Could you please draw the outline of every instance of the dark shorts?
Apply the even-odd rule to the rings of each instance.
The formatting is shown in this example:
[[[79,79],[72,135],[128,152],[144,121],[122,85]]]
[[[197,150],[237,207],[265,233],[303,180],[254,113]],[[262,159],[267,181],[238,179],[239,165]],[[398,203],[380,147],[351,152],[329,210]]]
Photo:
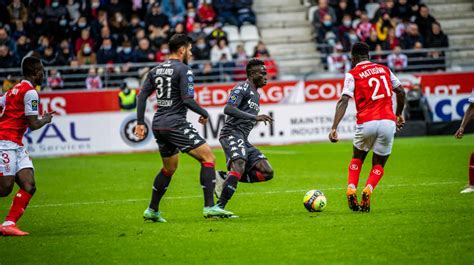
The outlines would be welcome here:
[[[167,129],[153,130],[154,135],[159,148],[160,153],[162,157],[170,157],[180,152],[188,152],[206,143],[206,141],[198,134],[197,130],[193,127],[191,123],[185,122],[175,128],[171,129]]]
[[[229,171],[230,169],[231,162],[240,159],[246,160],[246,167],[245,171],[248,172],[253,168],[258,161],[267,159],[256,147],[249,143],[247,139],[240,133],[235,132],[230,135],[221,137],[219,140],[224,151],[226,157],[227,167]]]

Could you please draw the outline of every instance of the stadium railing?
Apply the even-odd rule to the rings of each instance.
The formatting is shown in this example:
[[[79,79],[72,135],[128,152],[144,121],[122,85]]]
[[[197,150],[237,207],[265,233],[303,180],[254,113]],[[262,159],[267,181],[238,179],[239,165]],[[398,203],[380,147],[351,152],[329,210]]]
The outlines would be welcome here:
[[[52,70],[60,71],[63,82],[62,90],[75,88],[78,89],[86,89],[85,81],[88,76],[89,69],[94,68],[98,72],[103,84],[103,88],[116,88],[121,85],[125,79],[135,79],[138,85],[147,71],[158,64],[156,61],[149,63],[136,63],[105,65],[83,65],[73,68],[69,66],[63,66],[45,67],[46,71],[46,79]],[[474,46],[470,47],[461,47],[439,48],[408,50],[402,50],[402,53],[408,56],[408,66],[403,69],[404,72],[422,72],[455,69],[466,65],[470,66],[474,66],[474,57],[468,54],[474,54]],[[195,79],[197,83],[221,83],[245,80],[245,61],[233,61],[230,65],[227,63],[213,64],[209,61],[193,61],[190,66],[194,69]],[[327,64],[326,59],[328,55],[320,54],[308,57],[307,54],[294,54],[286,56],[279,56],[276,62],[278,66],[284,66],[286,62],[299,59],[315,59],[315,65],[320,64],[321,72],[315,72],[301,73],[300,77],[309,76],[316,78],[319,76],[326,77],[333,75],[340,75],[340,73],[332,73],[327,71]],[[4,80],[17,81],[21,79],[21,68],[8,68],[2,70],[0,74],[0,81],[3,82]],[[378,56],[385,57],[385,59],[373,61],[380,63],[386,64],[386,57],[392,53],[391,51],[383,51],[378,53],[372,52],[371,57]],[[442,56],[435,58],[431,58],[427,56],[417,57],[411,56],[418,54],[427,54],[437,52]],[[205,64],[212,64],[212,72],[204,74],[202,69]],[[462,65],[454,64],[460,60],[464,63]],[[47,90],[49,89],[45,82],[43,86]]]

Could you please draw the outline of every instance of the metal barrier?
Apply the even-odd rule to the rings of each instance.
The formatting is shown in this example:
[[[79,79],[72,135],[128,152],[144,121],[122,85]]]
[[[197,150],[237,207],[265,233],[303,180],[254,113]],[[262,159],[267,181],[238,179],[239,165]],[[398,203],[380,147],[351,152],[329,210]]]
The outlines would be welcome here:
[[[149,70],[158,64],[156,61],[149,63],[136,63],[105,65],[84,65],[75,67],[63,66],[46,67],[46,80],[52,70],[60,72],[63,83],[62,89],[84,89],[89,70],[93,67],[98,72],[103,84],[103,88],[118,88],[125,78],[130,78],[135,79],[139,82]],[[408,55],[408,66],[402,71],[421,72],[449,69],[455,66],[453,62],[463,62],[458,66],[474,66],[474,57],[469,55],[471,51],[474,56],[474,46],[470,47],[457,47],[434,49],[402,50],[402,53]],[[213,64],[209,61],[193,61],[190,65],[194,71],[196,83],[230,82],[244,80],[246,79],[245,69],[246,61],[240,61],[236,61]],[[315,65],[320,65],[321,72],[299,73],[299,77],[319,75],[327,76],[329,72],[325,71],[327,68],[327,55],[319,54],[315,56],[309,56],[305,54],[293,54],[279,57],[275,60],[278,66],[284,66],[286,62],[301,59],[315,59]],[[0,69],[0,81],[4,81],[5,79],[17,81],[21,79],[21,68]],[[433,58],[426,56],[417,57],[409,56],[416,54],[428,54],[435,52],[440,53],[441,57]],[[378,53],[371,52],[371,57],[378,56],[385,57],[392,53],[391,51],[383,51]],[[373,61],[379,63],[386,64],[386,59]],[[46,82],[42,87],[48,89]]]

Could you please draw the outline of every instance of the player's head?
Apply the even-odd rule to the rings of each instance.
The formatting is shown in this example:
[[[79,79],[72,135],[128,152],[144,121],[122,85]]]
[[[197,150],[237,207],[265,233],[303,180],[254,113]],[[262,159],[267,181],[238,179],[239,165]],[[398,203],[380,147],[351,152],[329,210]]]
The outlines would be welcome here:
[[[357,42],[352,46],[351,55],[352,67],[353,67],[358,63],[365,60],[369,60],[369,46],[365,43],[361,42]]]
[[[172,56],[177,56],[182,62],[186,64],[191,60],[192,54],[191,50],[192,46],[192,39],[188,36],[185,34],[175,34],[170,38],[169,45],[169,49]]]
[[[255,58],[251,58],[247,64],[246,68],[246,72],[248,80],[252,82],[256,87],[256,88],[260,88],[266,85],[267,81],[267,73],[266,68],[263,61],[259,59]]]
[[[32,56],[27,56],[23,58],[22,63],[21,62],[22,73],[25,79],[32,81],[35,85],[41,85],[43,81],[44,75],[44,69],[40,59],[36,57]]]

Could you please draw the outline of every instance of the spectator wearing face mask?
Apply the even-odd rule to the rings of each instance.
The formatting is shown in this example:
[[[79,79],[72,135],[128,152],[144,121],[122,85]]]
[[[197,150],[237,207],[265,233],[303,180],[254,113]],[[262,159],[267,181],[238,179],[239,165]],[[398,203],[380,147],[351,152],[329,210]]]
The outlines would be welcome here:
[[[82,31],[82,30],[86,29],[89,30],[89,25],[86,17],[85,16],[81,16],[78,21],[77,24],[73,25],[72,30],[72,38],[73,40],[81,37]]]
[[[338,35],[337,29],[333,23],[333,21],[330,15],[326,14],[323,19],[322,24],[318,31],[317,40],[318,43],[327,45],[332,46],[337,42],[337,33]]]
[[[77,55],[77,58],[80,65],[84,65],[97,64],[96,54],[93,50],[91,45],[88,43],[84,43],[81,47],[81,48]]]
[[[337,6],[335,10],[336,18],[336,25],[338,26],[342,25],[345,18],[345,16],[349,15],[351,18],[355,15],[355,11],[353,5],[352,5],[346,0],[339,0]]]
[[[199,61],[204,60],[210,60],[210,48],[206,41],[204,37],[199,37],[198,39],[197,37],[196,44],[192,46],[192,51],[194,59],[195,60]]]
[[[98,52],[97,53],[97,60],[98,64],[110,64],[117,63],[118,61],[118,56],[115,48],[113,47],[112,42],[110,39],[104,39],[100,48]]]
[[[207,35],[204,33],[201,27],[202,24],[200,22],[196,21],[193,24],[191,31],[189,31],[188,36],[189,36],[194,40],[198,40],[196,39],[203,37],[201,38],[206,38]]]
[[[161,4],[162,4],[164,14],[167,15],[170,21],[171,27],[173,27],[178,23],[180,23],[184,21],[184,16],[186,12],[184,4],[182,0],[162,0]]]
[[[81,37],[76,40],[75,45],[75,50],[77,54],[86,43],[89,44],[90,47],[94,47],[95,42],[94,41],[90,36],[90,32],[89,29],[85,29],[81,31]]]
[[[328,1],[326,0],[319,0],[318,7],[318,9],[314,11],[313,20],[313,26],[317,32],[324,22],[324,19],[328,14],[331,19],[332,24],[336,23],[336,15],[335,11],[332,7],[328,5]]]
[[[186,14],[184,18],[184,23],[186,31],[187,32],[192,32],[194,28],[194,24],[197,23],[199,23],[199,18],[196,13],[196,10],[193,3],[188,1],[187,6]]]
[[[163,62],[167,60],[170,53],[168,43],[164,42],[165,43],[162,43],[158,51],[156,52],[155,57],[155,61],[158,62]]]
[[[345,14],[342,19],[342,22],[340,26],[339,25],[337,29],[338,31],[338,38],[339,40],[343,40],[345,36],[346,35],[347,35],[352,28],[352,19],[351,15],[347,14]]]
[[[118,57],[119,63],[128,63],[135,62],[135,56],[131,43],[128,41],[124,41],[122,45],[122,50],[119,52]]]

